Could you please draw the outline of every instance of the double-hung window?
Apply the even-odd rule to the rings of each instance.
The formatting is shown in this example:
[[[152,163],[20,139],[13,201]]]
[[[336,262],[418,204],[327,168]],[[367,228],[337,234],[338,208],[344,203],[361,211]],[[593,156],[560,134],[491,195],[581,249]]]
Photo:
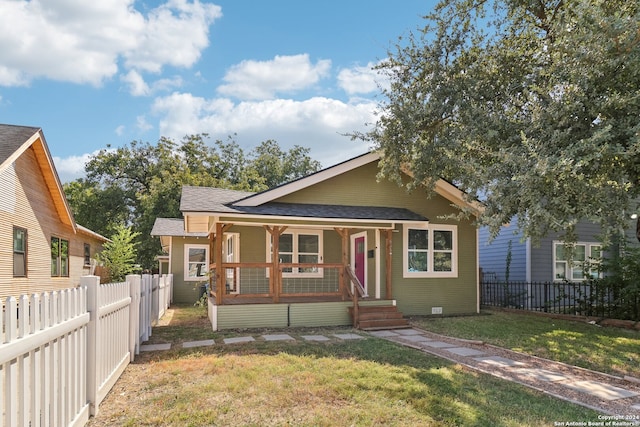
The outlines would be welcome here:
[[[13,227],[13,277],[27,277],[27,230],[19,227]]]
[[[58,237],[51,237],[51,277],[69,277],[69,241]]]
[[[590,243],[580,242],[568,245],[563,242],[554,242],[554,280],[558,281],[562,280],[577,281],[582,281],[591,278],[595,278],[602,277],[602,273],[598,271],[602,255],[602,246],[598,243]]]
[[[323,237],[322,231],[306,230],[289,230],[280,235],[278,243],[278,254],[280,263],[291,264],[318,264],[322,263]],[[304,267],[289,267],[283,268],[283,276],[310,277],[322,277],[323,273],[322,269],[316,266],[306,266]],[[273,248],[271,235],[267,233],[267,240],[269,259],[266,261],[271,262],[272,258]]]
[[[403,231],[403,277],[457,277],[457,227],[452,225],[426,224],[424,225],[405,225]]]
[[[207,266],[209,258],[209,245],[188,244],[184,246],[184,281],[201,281],[206,275],[208,270]]]

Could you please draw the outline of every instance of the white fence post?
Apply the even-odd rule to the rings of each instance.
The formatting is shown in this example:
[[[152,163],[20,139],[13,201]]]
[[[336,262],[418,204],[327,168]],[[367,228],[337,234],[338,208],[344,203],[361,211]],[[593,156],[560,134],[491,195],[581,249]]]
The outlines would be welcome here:
[[[173,303],[173,274],[171,273],[166,275],[169,281],[169,304]]]
[[[9,297],[6,302],[5,323],[5,342],[9,343],[13,341],[17,338],[17,319],[15,315],[17,312],[17,300],[13,297]],[[6,393],[4,397],[4,407],[6,426],[12,426],[17,425],[18,421],[16,417],[19,393]],[[18,374],[17,359],[3,365],[3,370],[6,371],[5,376],[5,387],[9,390],[17,390],[17,380]]]
[[[140,341],[143,342],[147,341],[151,335],[152,331],[151,322],[151,295],[152,281],[150,275],[142,275],[141,284],[141,297],[140,320]]]
[[[151,305],[152,325],[155,325],[159,319],[159,277],[157,274],[152,276],[152,292]]]
[[[141,277],[138,275],[129,275],[125,278],[129,284],[131,301],[129,328],[130,334],[129,345],[129,349],[131,356],[131,362],[135,360],[135,355],[138,355],[140,351],[140,330],[141,326],[140,322],[141,302]]]
[[[97,396],[99,387],[97,366],[99,330],[98,313],[98,294],[100,283],[100,277],[96,276],[82,276],[80,280],[80,286],[86,288],[87,298],[87,309],[90,314],[90,321],[88,326],[87,349],[87,396],[90,406],[90,414],[94,416],[98,413]]]
[[[166,284],[165,275],[159,275],[158,278],[158,310],[157,321],[159,321],[163,316],[165,312],[166,306],[166,290],[165,292]]]

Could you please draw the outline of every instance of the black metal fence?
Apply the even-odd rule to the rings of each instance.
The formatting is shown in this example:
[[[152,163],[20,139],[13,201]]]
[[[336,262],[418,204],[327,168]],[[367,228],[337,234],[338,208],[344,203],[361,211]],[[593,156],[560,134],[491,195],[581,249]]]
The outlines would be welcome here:
[[[640,320],[640,301],[636,295],[629,297],[600,282],[517,282],[483,281],[481,285],[481,305],[553,313],[612,318],[628,320]]]

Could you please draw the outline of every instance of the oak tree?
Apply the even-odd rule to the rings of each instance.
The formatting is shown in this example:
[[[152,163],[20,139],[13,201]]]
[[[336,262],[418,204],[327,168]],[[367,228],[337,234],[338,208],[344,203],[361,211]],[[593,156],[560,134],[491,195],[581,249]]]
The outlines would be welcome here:
[[[433,184],[442,177],[452,181],[473,198],[480,197],[487,207],[479,222],[489,226],[494,234],[515,216],[524,235],[536,239],[552,230],[565,232],[570,239],[574,225],[582,219],[600,223],[607,238],[628,226],[630,213],[637,212],[640,187],[640,2],[625,0],[443,0],[426,18],[426,27],[398,41],[378,68],[389,80],[379,112],[379,120],[368,133],[361,135],[383,151],[382,174],[398,178],[402,168],[410,168],[414,179],[410,186],[419,183]]]

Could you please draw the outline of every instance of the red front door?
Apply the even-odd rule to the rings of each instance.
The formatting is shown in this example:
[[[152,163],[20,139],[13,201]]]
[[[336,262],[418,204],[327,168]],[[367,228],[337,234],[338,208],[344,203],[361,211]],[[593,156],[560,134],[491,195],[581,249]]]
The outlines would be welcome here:
[[[356,276],[362,285],[366,288],[365,277],[366,258],[365,239],[364,237],[357,237],[355,240],[355,272]]]

